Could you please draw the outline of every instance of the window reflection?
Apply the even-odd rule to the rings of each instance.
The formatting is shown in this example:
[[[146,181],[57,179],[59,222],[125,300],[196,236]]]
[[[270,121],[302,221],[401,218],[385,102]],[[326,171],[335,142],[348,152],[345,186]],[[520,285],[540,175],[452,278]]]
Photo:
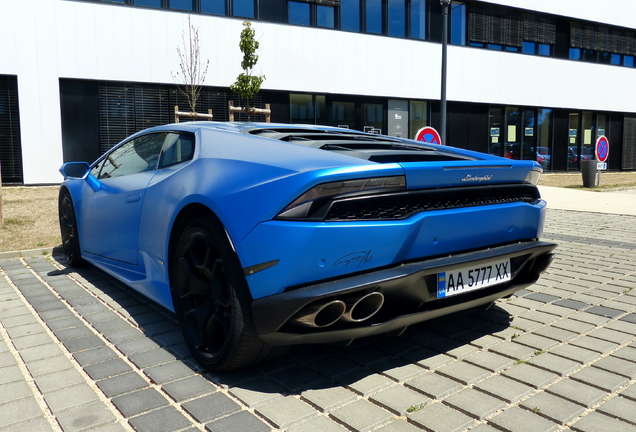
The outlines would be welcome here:
[[[334,7],[330,6],[316,5],[316,21],[318,27],[333,28],[335,27],[335,18]]]
[[[422,128],[429,125],[428,119],[428,115],[427,102],[417,101],[411,101],[409,105],[409,138],[415,138],[415,134]]]
[[[548,44],[539,44],[538,49],[538,54],[544,56],[551,56],[552,54],[552,46]]]
[[[383,108],[382,104],[362,103],[362,111],[363,131],[378,134],[382,134],[384,116],[383,118]]]
[[[464,4],[460,4],[452,3],[450,12],[451,18],[451,43],[457,45],[466,45],[466,32],[467,28],[466,11],[466,7]]]
[[[161,149],[163,145],[167,133],[161,133],[146,135],[127,142],[106,156],[100,163],[99,179],[105,179],[109,178],[135,174],[156,169]]]
[[[157,8],[161,8],[161,0],[134,0],[134,5],[139,6],[153,7]]]
[[[382,34],[383,30],[382,26],[383,22],[383,15],[382,0],[365,0],[365,30],[367,33]]]
[[[299,123],[310,124],[314,123],[315,118],[314,99],[312,95],[302,94],[290,94],[290,101],[291,123]]]
[[[332,104],[331,117],[330,122],[332,126],[343,127],[345,128],[356,129],[355,122],[355,102],[340,102],[334,101]]]
[[[498,156],[504,156],[504,148],[502,145],[502,131],[503,127],[502,118],[502,108],[491,108],[489,114],[489,134],[490,138],[489,153]]]
[[[327,125],[326,110],[326,97],[322,95],[296,94],[290,94],[290,103],[291,123],[316,124],[323,125]]]
[[[308,3],[304,3],[292,1],[288,1],[289,19],[289,23],[292,24],[303,25],[307,26],[311,25],[310,6],[312,6]]]
[[[342,0],[340,8],[341,24],[341,30],[359,32],[361,28],[360,23],[361,19],[360,12],[360,0]]]
[[[233,12],[233,16],[249,18],[254,18],[255,14],[254,0],[232,0]]]
[[[226,15],[226,5],[225,0],[201,0],[201,12],[210,14],[219,15]]]
[[[169,7],[172,9],[183,10],[192,11],[193,9],[193,0],[169,0]]]
[[[579,113],[570,113],[569,122],[569,132],[568,155],[567,154],[568,162],[568,170],[574,170],[578,169],[580,152],[579,149],[580,148],[579,143]]]
[[[544,170],[548,171],[552,169],[551,152],[552,145],[551,141],[552,131],[551,133],[552,115],[552,109],[539,109],[537,115],[537,148],[536,152],[537,160],[542,166]]]
[[[406,36],[406,0],[388,0],[388,32],[389,36],[404,37]]]

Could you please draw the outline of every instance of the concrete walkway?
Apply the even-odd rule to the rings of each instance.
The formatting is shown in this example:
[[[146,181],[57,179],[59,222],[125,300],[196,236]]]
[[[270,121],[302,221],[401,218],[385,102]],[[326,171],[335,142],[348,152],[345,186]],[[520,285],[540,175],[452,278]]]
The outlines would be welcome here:
[[[54,255],[0,259],[0,431],[170,431],[409,432],[421,430],[445,432],[533,431],[636,431],[636,288],[636,216],[632,194],[540,189],[549,204],[544,238],[559,243],[556,261],[538,283],[486,311],[471,311],[409,328],[403,335],[362,339],[347,347],[321,345],[296,347],[280,360],[224,375],[205,374],[189,356],[173,317],[92,267],[77,271],[66,267],[63,259]]]
[[[634,190],[630,190],[606,192],[588,191],[576,189],[541,186],[539,187],[541,195],[548,203],[548,208],[552,209],[556,209],[580,211],[613,214],[631,215],[636,216],[636,194]]]

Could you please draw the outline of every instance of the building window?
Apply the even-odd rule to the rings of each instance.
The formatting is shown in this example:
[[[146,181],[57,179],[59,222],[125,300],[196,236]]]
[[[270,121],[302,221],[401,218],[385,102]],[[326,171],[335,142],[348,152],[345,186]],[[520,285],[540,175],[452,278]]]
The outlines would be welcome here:
[[[326,125],[326,97],[322,95],[296,94],[290,94],[290,111],[291,117],[290,122],[293,123]]]
[[[232,0],[232,15],[238,17],[251,18],[255,18],[255,7],[254,0]]]
[[[290,1],[288,3],[289,19],[289,23],[294,24],[307,26],[311,26],[311,18],[310,9],[311,5],[309,3]]]
[[[365,0],[365,33],[382,34],[383,32],[383,21],[384,17],[382,0]]]
[[[552,169],[551,155],[552,155],[552,109],[538,109],[537,118],[537,130],[536,132],[537,136],[536,159],[542,166],[545,171],[548,171]]]
[[[470,46],[513,52],[520,52],[535,55],[552,55],[552,48],[556,42],[556,24],[551,17],[528,13],[524,13],[519,10],[488,4],[473,3],[470,7],[468,25],[469,29],[468,36]]]
[[[406,35],[406,0],[388,0],[388,36],[405,37]]]
[[[315,109],[314,96],[305,94],[290,94],[290,105],[291,123],[313,124],[315,119]]]
[[[343,102],[333,101],[331,108],[330,125],[339,127],[352,129],[356,129],[355,102]]]
[[[489,115],[489,134],[490,140],[488,148],[488,153],[498,156],[505,156],[504,147],[502,146],[504,125],[502,119],[502,108],[490,108]]]
[[[409,37],[417,39],[426,39],[426,15],[426,0],[412,0],[410,4],[409,19],[410,17],[410,30]]]
[[[451,44],[460,45],[466,45],[466,34],[467,26],[466,11],[466,7],[464,4],[460,4],[452,3],[450,12],[451,18],[451,24],[450,28],[451,34],[451,41],[450,39]]]
[[[428,110],[428,106],[427,102],[419,101],[410,101],[409,106],[409,134],[408,138],[414,139],[416,134],[420,129],[429,125]]]
[[[342,0],[340,8],[340,26],[341,30],[351,31],[356,32],[360,32],[361,26],[361,9],[360,0]]]
[[[169,5],[170,9],[193,11],[193,0],[169,0]]]
[[[201,0],[200,6],[202,13],[218,15],[222,16],[226,15],[226,4],[225,0]]]
[[[573,60],[621,66],[634,67],[634,56],[636,56],[636,38],[633,31],[581,23],[573,21],[570,25],[570,43],[569,58]]]
[[[16,76],[10,76],[0,75],[0,170],[2,183],[23,183],[21,140],[20,131],[20,120],[18,100],[18,81]]]
[[[331,28],[335,28],[335,14],[334,7],[332,6],[316,5],[316,21],[318,27]]]
[[[362,113],[363,131],[376,134],[382,134],[383,125],[384,123],[384,110],[382,104],[368,103],[362,103]]]
[[[161,8],[162,6],[162,0],[133,0],[133,4],[137,6],[153,7],[157,8]]]
[[[325,28],[335,28],[335,11],[333,6],[327,5],[317,4],[310,2],[288,1],[289,23],[292,24],[307,26],[315,26]]]

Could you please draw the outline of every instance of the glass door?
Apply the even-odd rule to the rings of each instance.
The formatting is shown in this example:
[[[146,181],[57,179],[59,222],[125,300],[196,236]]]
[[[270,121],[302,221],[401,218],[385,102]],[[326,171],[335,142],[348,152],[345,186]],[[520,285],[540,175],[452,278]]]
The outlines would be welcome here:
[[[345,102],[333,101],[331,108],[330,125],[343,128],[356,129],[356,117],[355,113],[356,111],[354,102]]]
[[[579,168],[580,142],[579,137],[580,137],[579,132],[580,114],[577,112],[571,112],[569,118],[569,138],[567,160],[568,158],[568,170],[578,170]]]
[[[536,109],[527,109],[523,111],[523,127],[521,143],[521,155],[523,160],[537,160],[537,132],[536,128],[537,120],[536,118],[537,114]]]
[[[517,160],[523,159],[522,144],[522,112],[516,107],[506,107],[505,112],[505,120],[506,124],[504,130],[504,157]]]
[[[384,113],[383,104],[367,103],[362,103],[362,119],[363,131],[376,134],[383,134]]]

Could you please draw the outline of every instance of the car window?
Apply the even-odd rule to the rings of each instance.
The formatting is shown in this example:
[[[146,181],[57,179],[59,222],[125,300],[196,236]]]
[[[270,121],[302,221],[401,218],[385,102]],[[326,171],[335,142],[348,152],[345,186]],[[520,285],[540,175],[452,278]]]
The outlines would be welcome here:
[[[194,136],[187,134],[170,133],[166,138],[159,165],[159,168],[163,168],[184,162],[192,159],[194,152]]]
[[[124,144],[108,154],[97,166],[101,166],[97,178],[101,179],[129,175],[156,169],[160,154],[165,140],[168,133],[155,133],[141,136]]]

